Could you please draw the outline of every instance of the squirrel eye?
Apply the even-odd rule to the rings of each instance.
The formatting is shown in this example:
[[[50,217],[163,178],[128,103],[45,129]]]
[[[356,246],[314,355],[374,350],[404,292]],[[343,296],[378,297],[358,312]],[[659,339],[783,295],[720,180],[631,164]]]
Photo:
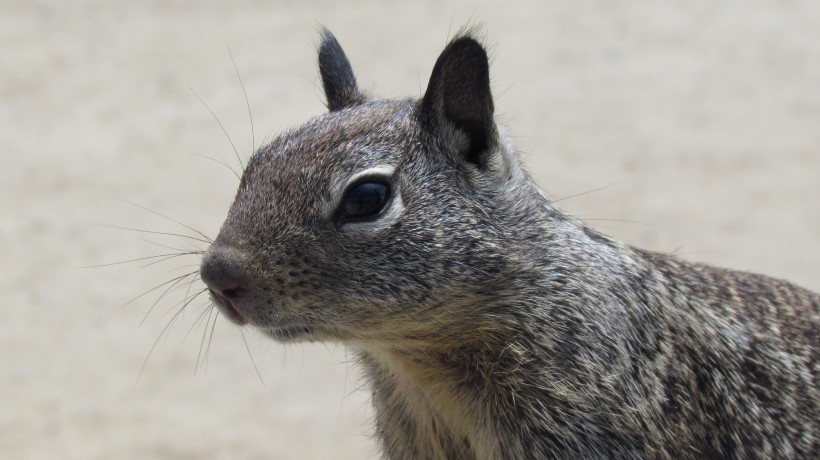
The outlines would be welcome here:
[[[352,187],[343,198],[342,209],[344,213],[347,217],[365,217],[372,216],[379,213],[385,206],[389,197],[389,188],[387,184],[379,182],[365,182]]]

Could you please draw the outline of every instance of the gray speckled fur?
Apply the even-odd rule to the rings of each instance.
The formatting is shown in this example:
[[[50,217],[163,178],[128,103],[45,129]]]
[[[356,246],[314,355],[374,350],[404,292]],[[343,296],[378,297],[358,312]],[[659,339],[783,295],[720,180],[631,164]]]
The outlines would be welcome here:
[[[326,31],[320,51],[320,64],[330,111],[275,139],[252,157],[222,230],[203,261],[203,269],[230,265],[242,273],[242,292],[235,304],[249,322],[279,341],[337,341],[356,350],[373,392],[377,431],[386,458],[819,458],[818,331],[820,296],[783,281],[688,262],[620,244],[562,213],[540,192],[521,167],[507,136],[493,121],[485,50],[466,32],[455,39],[441,55],[423,100],[380,100],[361,94],[338,42]],[[373,223],[341,223],[334,217],[342,186],[353,175],[378,167],[390,169],[395,215]]]

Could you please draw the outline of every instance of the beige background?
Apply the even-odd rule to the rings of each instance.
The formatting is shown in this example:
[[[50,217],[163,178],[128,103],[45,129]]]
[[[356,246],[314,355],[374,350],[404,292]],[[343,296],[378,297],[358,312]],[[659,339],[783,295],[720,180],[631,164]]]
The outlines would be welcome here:
[[[313,50],[318,22],[331,27],[348,52],[362,85],[390,98],[421,94],[433,63],[451,31],[466,23],[484,23],[493,58],[492,72],[498,112],[507,120],[528,167],[554,198],[607,188],[560,202],[565,209],[629,243],[698,260],[785,277],[814,290],[820,289],[820,9],[818,1],[512,2],[194,2],[34,1],[4,0],[0,4],[0,188],[0,458],[141,459],[374,458],[367,390],[341,348],[330,345],[277,345],[245,333],[265,385],[256,374],[238,329],[219,319],[206,366],[194,372],[205,327],[195,322],[202,306],[194,303],[157,345],[139,378],[141,367],[183,292],[162,301],[140,326],[156,295],[120,307],[134,296],[198,263],[195,257],[142,268],[142,262],[87,270],[79,267],[157,254],[166,250],[141,240],[144,235],[99,226],[103,224],[171,232],[186,230],[119,199],[131,200],[215,236],[238,183],[227,168],[194,155],[218,156],[235,165],[233,153],[216,122],[186,86],[193,88],[217,115],[246,159],[252,148],[247,109],[227,48],[231,49],[253,109],[256,143],[323,110]],[[147,237],[160,244],[191,246],[173,237]]]

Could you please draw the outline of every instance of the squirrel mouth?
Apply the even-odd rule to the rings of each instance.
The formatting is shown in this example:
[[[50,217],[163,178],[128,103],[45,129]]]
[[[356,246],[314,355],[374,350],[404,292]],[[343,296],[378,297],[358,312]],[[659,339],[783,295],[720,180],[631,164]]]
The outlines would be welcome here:
[[[211,289],[208,289],[213,302],[219,310],[227,319],[236,324],[242,326],[248,323],[248,319],[241,315],[238,310],[231,301],[231,300],[215,291]]]
[[[282,342],[294,341],[312,334],[312,328],[305,324],[288,324],[286,325],[268,326],[263,329],[264,333],[273,339]]]

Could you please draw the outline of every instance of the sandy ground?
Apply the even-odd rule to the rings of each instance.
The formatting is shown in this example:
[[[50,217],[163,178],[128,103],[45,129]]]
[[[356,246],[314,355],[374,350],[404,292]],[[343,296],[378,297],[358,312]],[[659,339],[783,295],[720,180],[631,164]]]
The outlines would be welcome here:
[[[375,458],[367,391],[342,348],[328,345],[278,346],[247,332],[248,350],[238,329],[219,319],[214,335],[196,318],[203,307],[195,303],[173,325],[146,359],[184,292],[164,298],[148,315],[157,291],[122,307],[135,296],[199,263],[195,256],[141,268],[145,262],[89,269],[80,267],[163,253],[162,245],[192,247],[181,239],[112,229],[98,224],[191,234],[189,230],[122,201],[136,202],[213,236],[219,228],[238,182],[227,168],[195,155],[215,156],[235,166],[234,154],[217,123],[187,87],[192,87],[220,119],[245,159],[253,147],[245,101],[227,49],[231,50],[246,87],[255,126],[255,145],[323,110],[313,53],[317,22],[330,26],[345,46],[363,85],[387,97],[419,95],[449,32],[470,21],[485,24],[493,58],[492,72],[498,111],[509,124],[528,167],[553,198],[600,190],[561,201],[561,205],[604,231],[633,244],[694,259],[786,278],[818,291],[820,283],[820,2],[806,1],[568,2],[429,2],[174,2],[53,1],[3,0],[0,9],[0,303],[0,457],[10,459],[228,459]],[[194,372],[202,339],[210,343],[209,359]],[[250,361],[250,349],[264,384]]]

